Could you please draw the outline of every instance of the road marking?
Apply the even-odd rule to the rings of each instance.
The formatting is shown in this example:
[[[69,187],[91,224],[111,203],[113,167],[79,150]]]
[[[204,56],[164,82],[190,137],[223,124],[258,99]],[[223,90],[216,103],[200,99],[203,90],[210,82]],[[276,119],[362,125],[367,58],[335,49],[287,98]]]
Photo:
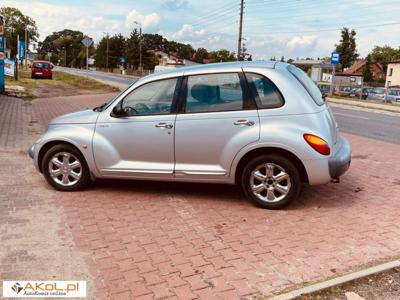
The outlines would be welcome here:
[[[348,117],[362,119],[366,120],[370,120],[370,118],[366,117],[359,116],[350,114],[343,113],[339,113],[335,112],[337,113],[334,112],[334,115],[338,115]]]

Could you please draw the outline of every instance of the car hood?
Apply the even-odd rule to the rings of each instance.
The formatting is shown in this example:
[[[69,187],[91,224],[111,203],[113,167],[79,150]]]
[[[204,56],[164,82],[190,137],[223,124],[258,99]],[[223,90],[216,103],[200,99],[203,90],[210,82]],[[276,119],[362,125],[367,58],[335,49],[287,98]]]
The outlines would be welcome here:
[[[63,115],[57,117],[51,120],[50,119],[49,125],[62,124],[91,124],[95,123],[99,114],[98,112],[91,110],[93,109],[89,109],[87,110],[86,110],[70,113]]]

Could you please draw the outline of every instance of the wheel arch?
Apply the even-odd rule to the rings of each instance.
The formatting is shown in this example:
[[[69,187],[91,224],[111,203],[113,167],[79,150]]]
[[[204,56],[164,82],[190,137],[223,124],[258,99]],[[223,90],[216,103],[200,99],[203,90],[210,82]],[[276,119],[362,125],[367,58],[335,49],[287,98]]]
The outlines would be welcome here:
[[[240,158],[235,170],[235,183],[240,183],[240,176],[243,170],[248,162],[255,157],[262,155],[269,154],[275,154],[280,155],[288,159],[294,163],[300,174],[300,177],[303,182],[308,183],[309,181],[307,172],[304,165],[300,159],[294,154],[288,150],[276,147],[262,147],[260,148],[252,149]]]
[[[38,166],[41,173],[43,173],[42,166],[42,161],[44,157],[46,152],[54,146],[59,145],[63,145],[61,144],[67,145],[72,147],[76,150],[86,159],[84,154],[77,146],[70,142],[63,140],[52,140],[43,145],[40,149],[38,155]]]

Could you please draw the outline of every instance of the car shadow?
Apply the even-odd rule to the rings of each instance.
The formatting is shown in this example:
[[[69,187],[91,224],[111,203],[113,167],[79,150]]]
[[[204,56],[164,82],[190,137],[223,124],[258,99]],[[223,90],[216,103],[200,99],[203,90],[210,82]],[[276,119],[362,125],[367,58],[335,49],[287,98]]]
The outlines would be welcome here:
[[[128,195],[141,194],[160,196],[168,196],[176,198],[182,197],[186,200],[195,202],[199,201],[214,202],[223,202],[234,203],[256,208],[245,196],[240,187],[236,185],[219,184],[199,183],[169,182],[132,180],[110,179],[98,179],[92,185],[90,189],[96,191],[110,193],[116,192]],[[356,180],[349,178],[345,178],[342,183],[336,184],[332,183],[320,186],[310,186],[306,184],[303,185],[303,190],[298,200],[289,205],[285,210],[299,210],[321,208],[326,207],[349,206],[357,200],[356,196],[359,192],[363,193],[363,188],[358,185]],[[337,198],[339,193],[347,196],[343,198]]]

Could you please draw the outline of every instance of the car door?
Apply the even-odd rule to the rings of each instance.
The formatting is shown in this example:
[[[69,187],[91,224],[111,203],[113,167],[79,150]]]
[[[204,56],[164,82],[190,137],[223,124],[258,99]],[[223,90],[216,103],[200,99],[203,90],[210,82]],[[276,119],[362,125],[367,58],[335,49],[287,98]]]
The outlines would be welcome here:
[[[120,105],[127,115],[122,117],[115,117],[112,112],[105,112],[99,116],[93,140],[93,148],[96,165],[101,175],[107,177],[131,177],[143,179],[150,179],[157,178],[166,179],[173,178],[174,160],[174,126],[176,115],[175,103],[177,96],[179,78],[169,78],[146,83],[136,88],[121,100]]]
[[[259,140],[259,119],[254,101],[250,98],[243,74],[239,72],[232,72],[228,73],[192,75],[185,76],[182,92],[183,97],[181,113],[177,115],[175,133],[175,178],[179,180],[212,181],[223,182],[228,179],[231,164],[236,154],[246,145]]]

